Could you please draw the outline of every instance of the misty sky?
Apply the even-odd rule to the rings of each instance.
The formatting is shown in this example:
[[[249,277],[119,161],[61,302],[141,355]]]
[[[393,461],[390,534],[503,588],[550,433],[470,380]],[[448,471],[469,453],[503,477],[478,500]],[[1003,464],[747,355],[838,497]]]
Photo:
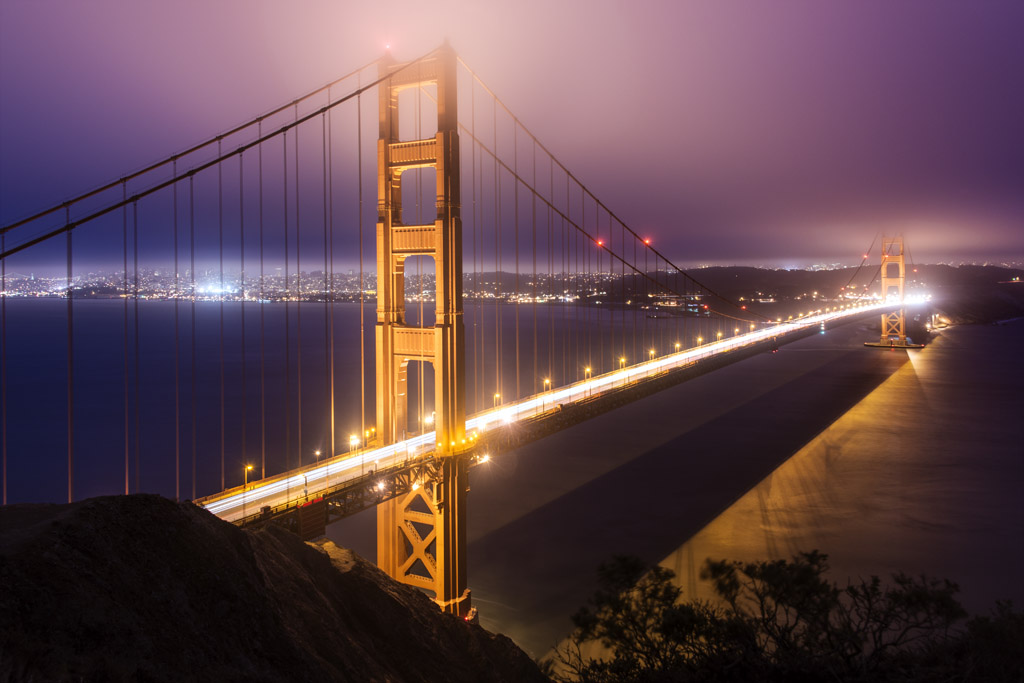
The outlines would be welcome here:
[[[905,234],[916,261],[1024,259],[1024,2],[922,0],[835,2],[613,2],[370,2],[6,0],[0,6],[0,223],[11,221],[167,155],[298,96],[382,54],[387,42],[398,59],[414,58],[446,39],[546,145],[616,213],[681,263],[753,263],[793,265],[835,261],[854,264],[878,232]]]

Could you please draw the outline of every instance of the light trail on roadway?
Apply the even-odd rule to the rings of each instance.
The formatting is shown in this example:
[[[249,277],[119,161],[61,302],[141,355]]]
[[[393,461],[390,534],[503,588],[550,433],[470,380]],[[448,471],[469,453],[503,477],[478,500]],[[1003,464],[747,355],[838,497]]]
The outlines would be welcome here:
[[[699,346],[653,358],[647,361],[528,397],[518,402],[480,412],[466,420],[466,433],[470,441],[490,430],[539,415],[558,406],[590,398],[657,374],[773,338],[779,338],[842,319],[899,305],[885,301],[855,305],[783,322],[771,323],[768,327],[708,342]],[[329,489],[374,472],[406,464],[425,457],[437,447],[435,432],[431,431],[385,446],[360,450],[326,459],[314,464],[193,501],[225,521],[237,521],[267,506],[274,508],[316,497]]]

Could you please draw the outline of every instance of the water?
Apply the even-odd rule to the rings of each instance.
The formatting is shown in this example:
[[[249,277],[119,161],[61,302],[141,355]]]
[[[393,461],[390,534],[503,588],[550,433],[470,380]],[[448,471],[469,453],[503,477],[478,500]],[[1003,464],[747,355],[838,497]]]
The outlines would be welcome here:
[[[1024,603],[1024,512],[1018,500],[1024,481],[1024,397],[1019,349],[1024,348],[1024,320],[1010,325],[951,328],[922,352],[866,350],[860,342],[878,336],[873,323],[848,325],[716,371],[503,456],[473,470],[468,525],[470,584],[485,627],[508,634],[534,655],[542,655],[571,629],[569,617],[593,590],[596,564],[620,551],[674,568],[688,597],[709,596],[698,572],[706,556],[762,560],[814,548],[830,553],[836,578],[894,571],[926,572],[960,581],[968,609],[984,612],[999,597]],[[227,486],[241,483],[243,462],[259,462],[261,427],[265,428],[268,473],[311,458],[329,439],[325,305],[302,304],[302,443],[298,443],[298,306],[245,304],[245,355],[241,353],[242,305],[224,303],[224,449]],[[63,501],[66,496],[66,300],[7,301],[7,426],[9,502]],[[75,300],[75,497],[123,492],[125,484],[125,395],[124,302],[115,300]],[[673,340],[712,336],[706,321],[655,320],[572,306],[538,306],[536,373],[533,352],[533,307],[519,306],[519,393],[531,393],[544,374],[559,383],[582,377],[585,362],[600,370],[615,366],[625,332],[636,325],[641,339],[625,353],[638,356],[647,343],[671,350]],[[174,494],[174,302],[139,301],[139,414],[135,424],[134,305],[128,309],[128,489]],[[180,496],[192,496],[192,406],[196,413],[196,488],[199,495],[218,490],[221,482],[220,303],[196,304],[195,401],[192,397],[192,306],[179,303]],[[490,406],[497,386],[506,397],[515,394],[515,306],[466,303],[469,410]],[[342,447],[360,420],[358,304],[337,304],[333,306],[336,438]],[[332,526],[331,537],[371,558],[375,556],[373,510]],[[411,372],[410,428],[431,403],[429,372],[420,395],[417,372]],[[373,413],[373,314],[369,305],[365,328],[368,423]],[[419,306],[409,306],[409,321],[419,320]],[[260,315],[266,342],[261,363]]]
[[[1024,602],[1024,508],[1019,499],[1024,480],[1024,429],[1019,418],[1024,415],[1023,368],[1018,356],[1024,345],[1024,320],[1004,327],[976,326],[949,329],[923,352],[909,354],[909,359],[885,383],[837,420],[661,562],[676,572],[688,596],[711,598],[708,583],[699,580],[700,563],[708,556],[748,560],[789,557],[797,551],[819,548],[829,552],[835,577],[887,575],[898,571],[947,577],[963,586],[963,602],[970,612],[987,613],[997,599],[1013,599],[1018,606]]]
[[[374,304],[367,304],[364,322],[365,408],[360,398],[359,304],[199,302],[192,303],[152,300],[129,301],[88,299],[74,301],[74,498],[141,491],[185,498],[209,494],[242,483],[245,464],[254,464],[253,478],[313,461],[315,450],[331,451],[331,406],[333,398],[334,452],[345,452],[351,434],[360,434],[374,425]],[[637,358],[652,346],[662,353],[716,333],[709,319],[649,318],[643,311],[555,304],[494,304],[467,300],[465,308],[467,412],[492,407],[497,392],[502,403],[540,391],[549,378],[553,387],[583,378],[586,366],[595,374],[616,368],[620,357]],[[67,300],[10,298],[6,303],[8,502],[61,502],[67,500]],[[433,410],[433,372],[411,365],[408,433],[422,430],[421,418]],[[433,324],[433,303],[408,305],[409,324]],[[327,348],[333,348],[333,397],[329,385],[331,360]],[[134,351],[137,319],[140,351]]]
[[[866,349],[861,343],[877,335],[875,324],[854,323],[718,370],[537,442],[472,470],[468,525],[470,585],[485,627],[507,634],[534,656],[541,656],[571,631],[570,617],[595,589],[595,567],[615,553],[628,553],[675,569],[687,597],[709,597],[698,571],[706,558],[767,559],[816,548],[831,555],[834,579],[903,571],[951,578],[963,587],[963,603],[972,611],[985,612],[1001,597],[1024,603],[1024,509],[1019,503],[1024,480],[1024,398],[1019,350],[1024,347],[1024,325],[949,328],[930,347],[918,352]],[[372,518],[341,523],[332,536],[373,556]]]

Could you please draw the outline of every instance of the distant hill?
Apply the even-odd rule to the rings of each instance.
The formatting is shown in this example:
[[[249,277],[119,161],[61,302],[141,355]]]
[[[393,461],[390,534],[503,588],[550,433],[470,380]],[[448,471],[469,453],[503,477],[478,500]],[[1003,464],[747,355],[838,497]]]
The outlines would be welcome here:
[[[327,541],[307,545],[290,533],[273,527],[245,532],[190,504],[178,504],[153,494],[96,498],[68,505],[16,505],[0,508],[0,681],[466,681],[546,681],[532,661],[508,639],[439,611],[421,592],[394,582],[362,558]]]
[[[907,265],[907,291],[928,291],[932,296],[935,310],[957,323],[980,323],[1024,315],[1024,283],[1010,284],[1014,277],[1024,278],[1024,270],[987,266]],[[799,297],[818,293],[820,300],[834,298],[842,286],[857,291],[869,284],[869,290],[878,290],[878,265],[858,269],[852,268],[825,271],[775,270],[741,267],[711,267],[688,271],[690,275],[726,298],[736,301],[756,298],[759,292],[775,299],[778,304],[797,301]],[[771,308],[750,304],[750,310],[772,315]]]
[[[833,270],[778,270],[738,266],[716,266],[687,270],[687,274],[722,297],[740,305],[746,305],[749,311],[773,319],[831,305],[839,293],[879,291],[878,263],[862,267]],[[987,322],[1024,315],[1024,283],[1008,284],[1016,277],[1024,280],[1024,270],[994,266],[907,265],[907,293],[926,291],[933,295],[933,308],[953,322],[964,323]],[[624,282],[617,278],[602,296],[583,299],[583,303],[602,304],[630,302],[634,305],[648,301],[646,293],[662,294],[658,286],[639,274],[627,273]],[[493,272],[465,275],[465,292],[473,292],[473,282],[480,281],[482,292],[495,293],[498,279]],[[515,292],[515,274],[503,272],[500,278],[500,292]],[[686,283],[661,274],[651,278],[686,288]],[[519,291],[529,293],[531,284],[529,275],[520,275]],[[736,310],[719,303],[716,308],[735,314]],[[543,281],[537,290],[543,294],[549,283]],[[579,279],[579,291],[586,290],[585,280]],[[606,285],[590,285],[598,289]]]

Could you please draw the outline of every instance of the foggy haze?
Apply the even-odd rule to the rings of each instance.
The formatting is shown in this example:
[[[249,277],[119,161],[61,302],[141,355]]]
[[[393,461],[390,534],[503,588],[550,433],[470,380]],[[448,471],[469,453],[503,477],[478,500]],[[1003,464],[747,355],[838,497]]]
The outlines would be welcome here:
[[[416,58],[448,39],[465,61],[564,164],[627,224],[651,237],[681,265],[704,263],[794,265],[827,262],[856,263],[877,232],[904,233],[917,261],[1024,260],[1024,90],[1020,86],[1024,5],[1016,2],[776,2],[768,4],[701,2],[352,3],[348,2],[90,2],[14,0],[0,7],[0,221],[5,224],[154,161],[272,108],[377,58],[389,44],[397,60]]]

